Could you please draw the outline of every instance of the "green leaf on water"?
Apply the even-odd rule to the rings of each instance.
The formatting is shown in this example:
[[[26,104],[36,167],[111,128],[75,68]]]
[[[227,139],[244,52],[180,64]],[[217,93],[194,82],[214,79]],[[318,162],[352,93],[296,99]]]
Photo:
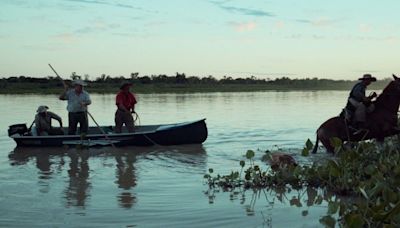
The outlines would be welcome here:
[[[243,167],[245,166],[245,161],[241,160],[240,162],[240,166]]]
[[[340,175],[340,169],[338,163],[334,160],[329,160],[328,164],[329,170],[329,174],[334,177],[339,177]]]
[[[309,151],[310,150],[313,148],[313,143],[309,140],[311,139],[307,139],[306,143],[306,147]]]
[[[364,227],[364,223],[365,223],[361,214],[357,214],[353,213],[355,214],[347,214],[345,217],[345,222],[347,227],[360,227],[360,228]]]
[[[376,169],[375,165],[372,164],[368,165],[365,169],[365,173],[369,175],[373,175],[375,173]]]
[[[213,173],[213,169],[211,167],[209,170],[209,173]]]
[[[309,149],[305,148],[303,148],[301,155],[305,157],[309,156]]]
[[[332,215],[336,213],[337,213],[339,207],[339,203],[337,202],[329,202],[328,207],[328,214]]]
[[[246,158],[248,159],[252,159],[255,155],[254,151],[252,150],[248,150],[246,154]]]
[[[365,188],[361,188],[361,186],[359,189],[363,196],[368,200],[369,200],[369,199],[368,195],[364,189]]]
[[[335,226],[336,220],[329,215],[323,217],[319,220],[320,222],[320,223],[327,227],[332,228],[336,227]]]
[[[330,139],[330,142],[333,147],[337,148],[341,146],[343,142],[342,141],[342,140],[336,137],[334,137]]]

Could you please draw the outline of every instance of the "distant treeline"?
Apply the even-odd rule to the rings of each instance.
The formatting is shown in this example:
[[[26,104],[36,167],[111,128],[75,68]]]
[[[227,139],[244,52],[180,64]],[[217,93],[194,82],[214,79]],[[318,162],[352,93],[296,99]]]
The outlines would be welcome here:
[[[113,93],[118,91],[120,83],[128,80],[134,84],[133,91],[143,93],[180,92],[224,92],[231,91],[235,92],[246,91],[279,90],[349,90],[356,82],[356,80],[337,80],[312,78],[296,79],[291,79],[288,77],[284,77],[273,79],[260,79],[253,76],[245,78],[234,78],[226,76],[220,79],[210,76],[205,77],[191,76],[187,76],[183,73],[178,73],[174,76],[161,75],[139,76],[139,73],[131,73],[129,77],[120,76],[116,77],[112,77],[104,74],[91,81],[89,75],[80,76],[73,72],[69,78],[64,80],[70,84],[72,80],[79,79],[85,80],[88,84],[86,88],[89,92],[102,93]],[[63,85],[61,79],[53,76],[41,77],[20,76],[16,77],[0,78],[0,93],[6,94],[17,93],[58,93],[62,91]],[[384,79],[372,84],[369,89],[379,90],[384,88],[388,83],[390,79]]]

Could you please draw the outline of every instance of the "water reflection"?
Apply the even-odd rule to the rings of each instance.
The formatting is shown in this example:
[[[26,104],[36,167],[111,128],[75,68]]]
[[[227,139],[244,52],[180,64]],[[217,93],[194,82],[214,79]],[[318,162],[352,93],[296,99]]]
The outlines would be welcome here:
[[[43,150],[42,148],[15,148],[9,155],[10,165],[14,166],[17,165],[27,165],[30,161],[34,160],[37,168],[39,169],[38,176],[39,179],[51,179],[54,172],[59,171],[64,164],[63,155],[67,152],[61,148],[62,149],[47,149]],[[59,161],[52,161],[58,156]],[[51,168],[54,163],[56,166],[55,168]]]
[[[117,197],[120,206],[124,208],[130,208],[137,202],[135,193],[131,192],[131,189],[136,186],[136,181],[135,168],[134,164],[136,161],[136,154],[130,153],[116,153],[115,158],[117,163],[116,168],[116,178],[117,178],[116,182],[119,188],[124,189]]]
[[[117,204],[120,208],[130,209],[138,202],[138,198],[134,188],[137,186],[137,169],[153,169],[153,166],[161,166],[166,165],[173,168],[175,172],[186,172],[196,170],[197,167],[198,173],[204,173],[206,168],[206,152],[202,145],[186,145],[184,146],[174,146],[166,147],[156,146],[152,147],[94,148],[79,149],[75,148],[22,148],[18,147],[9,153],[9,163],[13,166],[34,166],[38,171],[36,177],[42,193],[49,193],[50,188],[58,188],[61,184],[62,192],[62,197],[65,208],[76,207],[86,209],[90,204],[90,199],[96,197],[93,192],[104,190],[106,200],[110,199],[109,195],[114,194]],[[103,179],[108,175],[107,171],[110,167],[115,170],[114,179]],[[108,180],[115,184],[116,188],[109,190],[110,186]],[[146,161],[144,166],[139,166],[138,161]],[[64,182],[60,182],[60,177],[67,180]],[[93,183],[100,181],[100,185],[93,185]],[[151,163],[151,167],[145,166]]]
[[[273,224],[282,224],[282,220],[288,219],[284,216],[290,215],[292,217],[312,217],[322,212],[317,209],[327,210],[327,205],[331,202],[336,202],[339,200],[348,200],[347,197],[342,197],[335,195],[330,191],[325,188],[322,188],[307,186],[296,189],[286,185],[283,186],[269,187],[261,189],[247,189],[243,188],[235,189],[209,188],[205,193],[209,200],[209,204],[213,204],[216,199],[216,193],[228,193],[231,201],[239,201],[244,211],[247,216],[254,216],[258,213],[261,213],[263,218],[263,227],[273,227]],[[289,209],[281,205],[290,205]],[[313,215],[309,214],[316,213]]]
[[[68,153],[68,157],[71,159],[69,165],[70,169],[68,171],[69,179],[67,187],[65,191],[66,207],[74,206],[81,207],[85,207],[86,201],[90,196],[89,191],[91,187],[91,183],[88,181],[89,173],[89,165],[88,161],[89,157],[89,150],[85,150],[81,151],[73,151]]]

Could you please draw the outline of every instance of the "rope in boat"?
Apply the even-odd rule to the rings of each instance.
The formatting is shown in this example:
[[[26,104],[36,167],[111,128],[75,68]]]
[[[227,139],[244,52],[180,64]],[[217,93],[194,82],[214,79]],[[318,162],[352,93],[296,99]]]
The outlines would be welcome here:
[[[134,120],[135,124],[138,120],[138,122],[137,126],[140,126],[141,124],[140,118],[138,114],[139,113],[134,112],[135,116]],[[160,146],[160,145],[153,140],[148,136],[145,134],[142,135],[148,140],[155,145]],[[136,124],[135,125],[136,127]]]
[[[139,113],[134,112],[135,116],[134,121],[135,124],[138,120],[138,124],[136,125],[140,126],[141,125],[140,121],[141,123],[139,115],[137,114]]]

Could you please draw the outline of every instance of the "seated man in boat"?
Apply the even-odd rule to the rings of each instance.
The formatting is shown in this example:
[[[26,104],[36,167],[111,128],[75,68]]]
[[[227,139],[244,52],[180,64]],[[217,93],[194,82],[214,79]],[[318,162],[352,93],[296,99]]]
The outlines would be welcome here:
[[[62,121],[61,117],[54,113],[46,110],[50,109],[46,106],[39,106],[37,110],[37,113],[35,117],[35,125],[37,133],[37,135],[41,136],[52,135],[63,135],[64,133],[62,129]],[[52,127],[51,122],[52,118],[58,121],[60,125],[60,128]]]
[[[371,95],[367,97],[365,96],[367,86],[376,81],[376,78],[371,76],[371,74],[364,74],[362,78],[359,78],[360,82],[354,85],[349,95],[348,102],[346,106],[346,110],[351,113],[353,113],[351,120],[352,125],[359,130],[360,129],[364,129],[366,124],[366,114],[374,110],[374,106],[371,102],[372,99],[378,95],[375,92]]]
[[[123,124],[127,127],[129,133],[134,131],[134,122],[133,115],[131,114],[135,113],[135,105],[137,101],[134,94],[130,92],[130,88],[133,84],[129,82],[123,82],[120,87],[120,90],[116,96],[116,102],[117,110],[115,114],[115,132],[117,133],[121,133]]]

